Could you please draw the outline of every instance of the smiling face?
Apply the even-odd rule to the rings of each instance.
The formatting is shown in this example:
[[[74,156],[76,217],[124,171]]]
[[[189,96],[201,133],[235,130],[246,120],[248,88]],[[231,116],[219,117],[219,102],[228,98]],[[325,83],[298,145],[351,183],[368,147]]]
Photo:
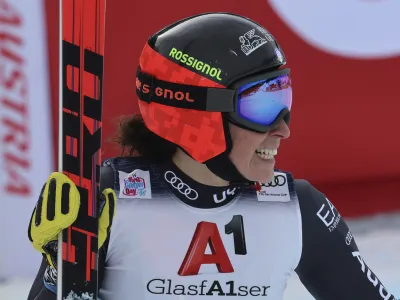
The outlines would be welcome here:
[[[269,182],[273,179],[275,162],[274,156],[277,155],[277,150],[280,144],[280,140],[288,138],[290,135],[290,130],[287,124],[282,119],[277,128],[266,133],[259,133],[243,129],[233,124],[229,124],[230,131],[232,139],[233,147],[229,156],[232,162],[243,176],[249,180],[253,181],[257,181],[265,183]]]

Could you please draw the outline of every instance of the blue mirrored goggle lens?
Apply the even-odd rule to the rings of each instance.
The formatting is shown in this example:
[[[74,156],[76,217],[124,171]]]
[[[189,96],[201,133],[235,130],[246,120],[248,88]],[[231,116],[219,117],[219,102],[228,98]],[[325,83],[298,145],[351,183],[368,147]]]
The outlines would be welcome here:
[[[290,111],[292,103],[292,90],[290,76],[288,75],[284,75],[273,79],[254,82],[241,86],[238,91],[237,113],[243,118],[255,123],[268,126],[272,124],[282,110],[286,108]]]

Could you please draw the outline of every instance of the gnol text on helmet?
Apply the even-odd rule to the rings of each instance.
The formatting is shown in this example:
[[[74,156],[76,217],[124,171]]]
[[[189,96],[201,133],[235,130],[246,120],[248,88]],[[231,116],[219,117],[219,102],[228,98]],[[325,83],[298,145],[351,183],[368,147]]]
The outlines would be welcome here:
[[[195,69],[220,81],[222,80],[221,77],[221,70],[203,62],[175,48],[172,48],[169,54],[169,56]]]
[[[160,87],[154,86],[156,87],[151,87],[151,86],[147,84],[143,84],[137,77],[136,79],[136,89],[138,90],[145,95],[150,93],[153,92],[156,96],[165,98],[166,99],[191,102],[195,102],[195,100],[191,98],[190,92],[175,91],[168,89],[164,89]]]

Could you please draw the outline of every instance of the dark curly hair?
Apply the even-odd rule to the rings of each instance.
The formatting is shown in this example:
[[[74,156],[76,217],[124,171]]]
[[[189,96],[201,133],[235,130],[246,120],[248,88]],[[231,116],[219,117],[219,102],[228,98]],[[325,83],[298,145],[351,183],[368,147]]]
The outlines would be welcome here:
[[[163,162],[170,159],[174,155],[177,150],[177,146],[174,144],[162,138],[151,131],[147,128],[140,114],[137,114],[132,116],[125,116],[120,118],[116,135],[114,141],[122,148],[122,156],[141,156],[157,163]]]

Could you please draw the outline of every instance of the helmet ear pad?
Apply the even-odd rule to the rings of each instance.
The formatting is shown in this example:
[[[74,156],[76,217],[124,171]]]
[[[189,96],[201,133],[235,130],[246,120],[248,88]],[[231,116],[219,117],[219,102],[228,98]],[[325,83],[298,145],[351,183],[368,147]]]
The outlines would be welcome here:
[[[175,144],[194,159],[199,162],[202,163],[226,151],[227,147],[225,137],[225,131],[222,116],[220,112],[211,112],[190,110],[181,108],[171,107],[155,103],[147,103],[140,101],[139,105],[141,114],[147,128],[159,136]]]
[[[227,181],[232,182],[239,182],[248,181],[237,169],[235,165],[232,162],[229,156],[231,152],[233,147],[233,143],[230,131],[228,117],[228,113],[222,113],[222,119],[224,130],[224,134],[226,145],[226,150],[220,154],[216,156],[205,162],[205,164],[208,168],[208,169],[219,177]]]

